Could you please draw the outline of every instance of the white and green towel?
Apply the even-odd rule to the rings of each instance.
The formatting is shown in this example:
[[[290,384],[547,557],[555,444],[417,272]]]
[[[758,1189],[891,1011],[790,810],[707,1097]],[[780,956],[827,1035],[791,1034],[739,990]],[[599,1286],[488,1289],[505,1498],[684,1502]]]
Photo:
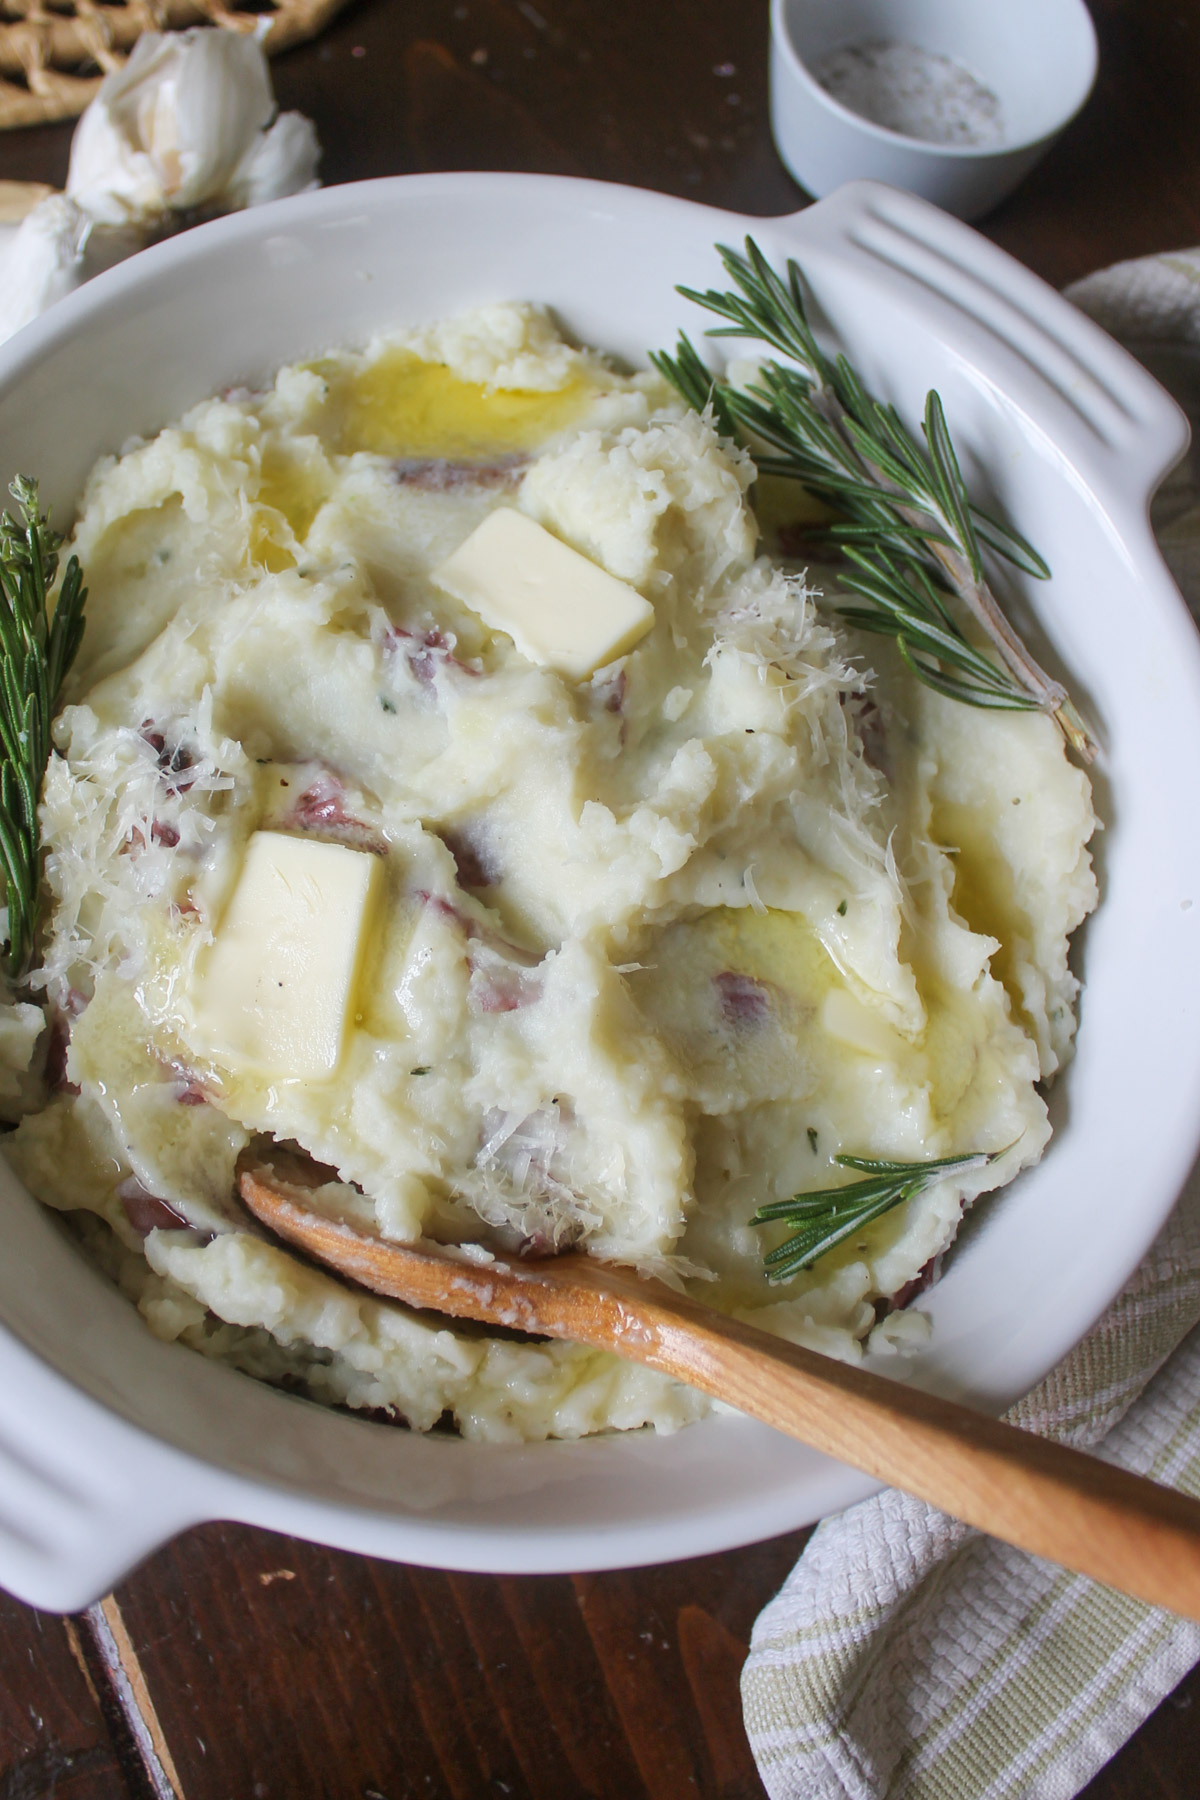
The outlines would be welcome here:
[[[1136,1602],[964,1527],[935,1509],[893,1489],[821,1524],[787,1583],[757,1621],[742,1684],[749,1740],[771,1800],[1071,1800],[1200,1658],[1200,1626]],[[1087,1448],[1184,1491],[1200,1494],[1200,1176],[1194,1176],[1175,1214],[1128,1285],[1092,1332],[1008,1417],[1027,1429]],[[1118,265],[1075,285],[1068,297],[1133,349],[1173,389],[1196,423],[1200,410],[1200,250]],[[1194,611],[1200,616],[1200,478],[1191,458],[1165,485],[1154,509],[1160,544]]]

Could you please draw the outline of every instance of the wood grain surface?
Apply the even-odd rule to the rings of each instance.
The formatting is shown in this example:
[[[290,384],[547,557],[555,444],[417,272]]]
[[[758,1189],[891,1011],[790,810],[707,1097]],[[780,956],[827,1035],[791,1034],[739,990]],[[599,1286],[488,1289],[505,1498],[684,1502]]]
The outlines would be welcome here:
[[[495,1579],[399,1568],[227,1525],[209,1525],[169,1545],[85,1617],[61,1621],[0,1598],[0,1800],[483,1800],[761,1800],[737,1705],[737,1678],[754,1618],[794,1564],[804,1533],[724,1555],[650,1570],[564,1578]],[[577,173],[646,186],[765,216],[805,203],[773,152],[766,112],[766,0],[354,0],[325,36],[273,65],[278,99],[317,121],[328,182],[417,170],[475,167]],[[1192,0],[1091,0],[1101,40],[1101,74],[1094,99],[1032,178],[981,229],[1056,284],[1123,257],[1200,241],[1200,7]],[[1087,1789],[1087,1800],[1195,1800],[1200,1788],[1200,1675],[1191,1675]],[[56,126],[9,134],[0,142],[0,179],[64,180],[71,128]]]

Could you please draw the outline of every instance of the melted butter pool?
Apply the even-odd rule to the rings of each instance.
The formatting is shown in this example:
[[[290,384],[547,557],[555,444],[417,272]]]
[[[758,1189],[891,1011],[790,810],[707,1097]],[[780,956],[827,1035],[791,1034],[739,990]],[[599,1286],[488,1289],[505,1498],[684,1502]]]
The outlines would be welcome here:
[[[258,492],[258,506],[282,515],[298,542],[302,543],[320,507],[328,497],[333,485],[332,473],[322,458],[304,458],[287,454],[278,444],[269,444],[263,454]]]
[[[771,909],[759,914],[748,908],[715,908],[685,927],[705,967],[712,963],[785,988],[798,997],[815,1005],[832,989],[846,987],[834,963],[808,919],[800,913]]]
[[[534,448],[575,421],[594,392],[591,382],[578,378],[552,391],[495,388],[461,379],[446,366],[424,360],[402,347],[386,350],[369,367],[350,377],[342,396],[343,413],[338,448],[344,455],[364,450],[383,455],[473,460]]]

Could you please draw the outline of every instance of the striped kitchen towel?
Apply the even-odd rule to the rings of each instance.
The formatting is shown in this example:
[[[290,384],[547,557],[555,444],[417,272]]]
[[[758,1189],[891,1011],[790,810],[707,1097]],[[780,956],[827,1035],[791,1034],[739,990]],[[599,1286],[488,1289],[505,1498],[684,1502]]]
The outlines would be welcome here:
[[[820,1525],[783,1590],[758,1618],[742,1682],[747,1732],[770,1800],[1071,1800],[1200,1658],[1200,1626],[1141,1604],[962,1526],[928,1505],[892,1489]],[[1195,1173],[1171,1220],[1118,1299],[1082,1343],[1007,1417],[1026,1428],[1081,1447],[1101,1446],[1104,1456],[1191,1493],[1200,1494],[1200,1176]],[[1196,425],[1200,415],[1200,250],[1120,264],[1077,283],[1068,297],[1130,346],[1178,396]],[[1193,609],[1200,617],[1200,481],[1194,452],[1161,490],[1154,513],[1159,542]]]

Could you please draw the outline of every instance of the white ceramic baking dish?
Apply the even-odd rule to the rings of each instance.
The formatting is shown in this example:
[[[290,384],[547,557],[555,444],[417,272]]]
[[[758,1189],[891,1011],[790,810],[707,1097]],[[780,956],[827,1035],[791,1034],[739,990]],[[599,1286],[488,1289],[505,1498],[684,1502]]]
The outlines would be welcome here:
[[[1137,365],[1050,289],[968,229],[909,196],[864,183],[791,218],[754,221],[649,193],[544,177],[439,174],[321,191],[207,226],[136,258],[67,299],[0,350],[0,469],[33,472],[65,521],[93,460],[229,384],[262,381],[282,361],[497,297],[546,300],[579,337],[634,361],[701,322],[673,287],[719,279],[713,242],[754,234],[771,257],[801,261],[818,305],[871,382],[912,417],[936,384],[973,478],[1047,555],[1055,578],[1018,602],[1050,666],[1064,668],[1105,740],[1096,793],[1107,828],[1096,846],[1105,898],[1081,945],[1086,984],[1078,1056],[1052,1097],[1058,1133],[1042,1165],[979,1210],[928,1305],[933,1345],[906,1375],[997,1409],[1025,1390],[1080,1337],[1132,1269],[1169,1210],[1194,1158],[1200,1107],[1200,652],[1147,528],[1147,498],[1187,441],[1181,413]],[[195,1521],[232,1518],[391,1558],[463,1569],[541,1572],[638,1564],[722,1549],[795,1527],[868,1492],[869,1481],[737,1416],[716,1416],[671,1438],[642,1433],[578,1442],[500,1448],[418,1436],[322,1410],[152,1338],[133,1309],[99,1277],[6,1170],[0,1174],[0,1583],[29,1602],[60,1610],[87,1603],[164,1538]]]

